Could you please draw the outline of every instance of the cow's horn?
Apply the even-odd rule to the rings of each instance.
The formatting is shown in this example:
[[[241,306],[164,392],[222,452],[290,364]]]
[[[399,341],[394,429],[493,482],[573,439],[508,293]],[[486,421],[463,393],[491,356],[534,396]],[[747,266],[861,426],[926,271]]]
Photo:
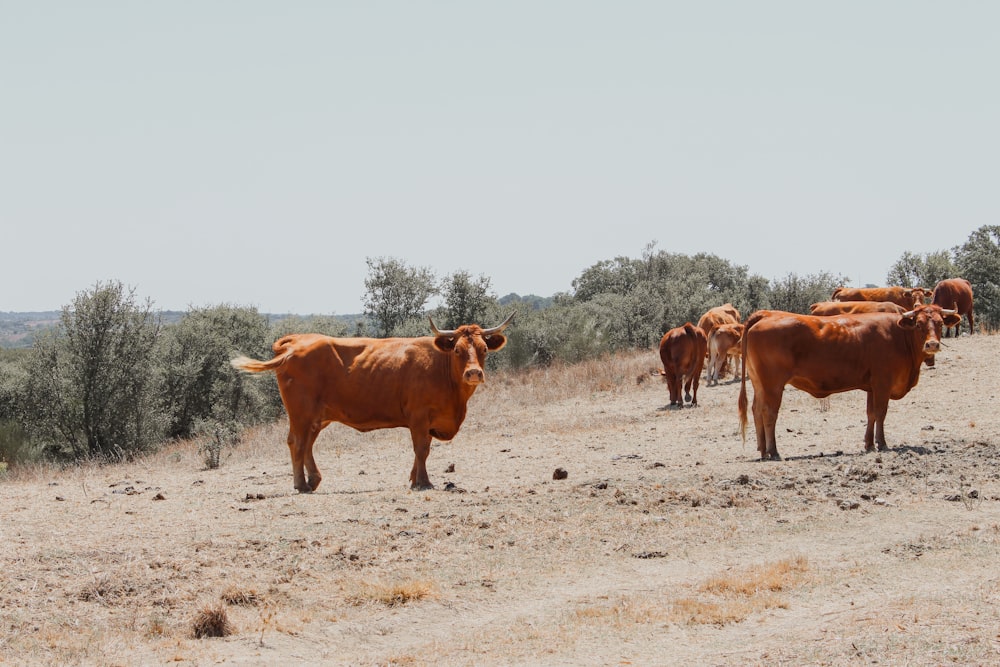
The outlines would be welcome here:
[[[509,325],[516,313],[516,309],[500,324],[494,327],[484,330],[483,333],[484,336],[488,336],[496,334],[501,332]]]
[[[455,335],[455,330],[438,330],[433,321],[431,317],[428,317],[429,321],[431,330],[435,337],[451,337]]]
[[[483,329],[483,336],[489,336],[499,333],[507,327],[516,313],[514,310],[500,325],[487,329]],[[430,316],[428,317],[430,324],[431,330],[436,337],[450,337],[455,335],[456,330],[438,330]]]
[[[916,312],[915,310],[912,310],[901,314],[901,318],[909,318],[914,316]]]

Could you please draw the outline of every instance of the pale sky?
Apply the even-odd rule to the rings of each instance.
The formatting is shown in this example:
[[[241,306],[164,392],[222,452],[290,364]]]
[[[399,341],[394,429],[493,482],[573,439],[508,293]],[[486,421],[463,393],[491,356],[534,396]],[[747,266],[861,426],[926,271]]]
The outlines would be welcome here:
[[[572,280],[599,260],[639,256],[648,242],[669,253],[712,253],[770,279],[824,271],[879,285],[901,254],[949,250],[983,225],[1000,223],[1000,2],[815,2],[519,1],[61,2],[0,0],[0,311],[56,310],[99,281],[119,280],[164,311],[227,303],[274,313],[360,313],[369,257],[394,257],[444,276],[459,270],[490,277],[496,295],[570,292]]]

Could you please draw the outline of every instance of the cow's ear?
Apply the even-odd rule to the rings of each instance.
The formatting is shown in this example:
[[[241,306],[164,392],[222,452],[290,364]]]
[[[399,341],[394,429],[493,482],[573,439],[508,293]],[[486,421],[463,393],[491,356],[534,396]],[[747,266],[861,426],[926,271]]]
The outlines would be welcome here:
[[[491,351],[497,351],[503,348],[507,342],[507,338],[501,334],[494,334],[484,338],[487,348]]]
[[[435,336],[433,342],[434,346],[439,350],[443,352],[450,352],[455,348],[457,337],[449,336]]]
[[[953,327],[958,325],[961,321],[961,315],[956,313],[951,313],[943,316],[943,321],[946,327]]]
[[[916,315],[903,315],[898,321],[899,326],[905,329],[914,329],[916,326]]]

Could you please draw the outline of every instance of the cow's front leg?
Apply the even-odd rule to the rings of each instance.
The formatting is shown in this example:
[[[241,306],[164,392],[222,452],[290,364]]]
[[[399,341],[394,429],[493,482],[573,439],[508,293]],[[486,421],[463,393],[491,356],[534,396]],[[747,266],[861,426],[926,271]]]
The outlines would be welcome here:
[[[868,392],[868,427],[866,431],[866,451],[871,451],[876,448],[880,451],[888,450],[884,432],[884,424],[888,409],[889,397],[887,392],[883,395],[881,391],[877,397],[873,392]]]
[[[414,454],[414,461],[410,477],[411,489],[416,490],[426,490],[434,488],[429,479],[426,467],[426,461],[429,455],[432,438],[426,430],[413,428],[411,432]]]
[[[869,452],[877,450],[882,451],[888,450],[884,432],[884,423],[888,408],[889,396],[875,398],[874,392],[870,391],[867,394],[867,423],[865,435],[865,450]]]

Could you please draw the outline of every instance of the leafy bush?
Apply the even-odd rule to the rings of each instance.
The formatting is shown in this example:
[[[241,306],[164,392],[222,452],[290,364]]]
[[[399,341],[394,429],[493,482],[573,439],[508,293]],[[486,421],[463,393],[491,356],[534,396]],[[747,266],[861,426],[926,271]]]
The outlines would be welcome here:
[[[161,438],[162,430],[155,407],[154,349],[160,330],[159,321],[149,301],[137,305],[133,290],[126,290],[120,282],[98,283],[91,289],[77,294],[72,305],[63,308],[59,327],[39,337],[27,361],[27,372],[23,395],[23,417],[45,443],[45,452],[57,458],[117,459],[129,457],[152,448]]]

